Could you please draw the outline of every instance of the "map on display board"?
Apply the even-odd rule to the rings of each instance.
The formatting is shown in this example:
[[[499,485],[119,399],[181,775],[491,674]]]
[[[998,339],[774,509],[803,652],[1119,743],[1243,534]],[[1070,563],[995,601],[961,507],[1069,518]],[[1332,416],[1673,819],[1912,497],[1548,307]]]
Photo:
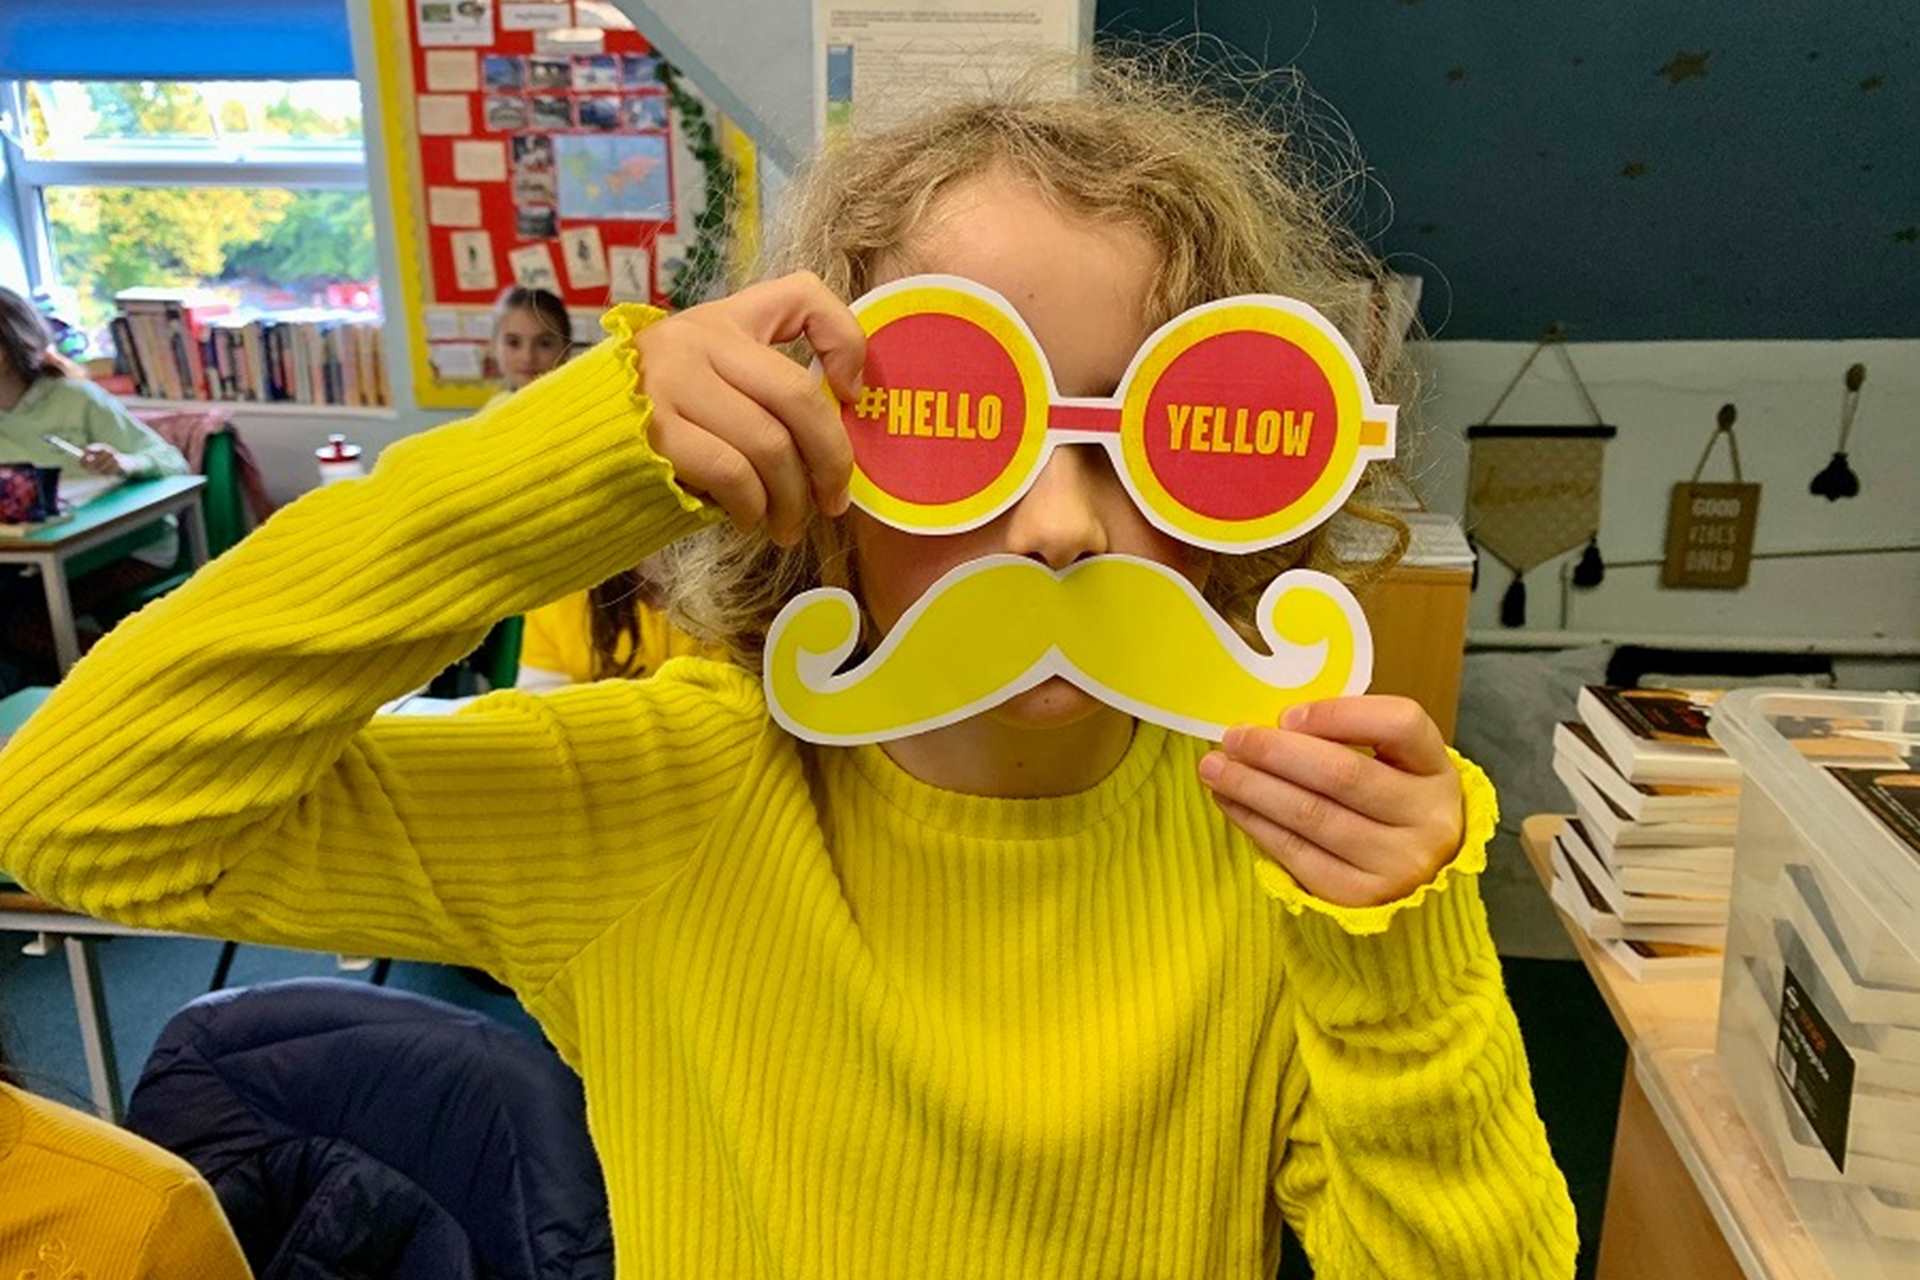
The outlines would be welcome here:
[[[417,403],[424,407],[472,407],[494,391],[491,348],[492,309],[502,290],[517,283],[558,293],[572,316],[575,342],[593,342],[601,335],[592,320],[612,303],[664,303],[705,195],[705,168],[694,158],[676,102],[701,101],[684,77],[670,91],[660,57],[617,5],[607,0],[518,3],[483,0],[373,0],[380,98],[399,257]],[[728,155],[743,176],[751,169],[751,145],[728,128]]]
[[[672,215],[668,151],[664,134],[633,136],[561,136],[554,138],[559,216],[569,219],[668,221]]]

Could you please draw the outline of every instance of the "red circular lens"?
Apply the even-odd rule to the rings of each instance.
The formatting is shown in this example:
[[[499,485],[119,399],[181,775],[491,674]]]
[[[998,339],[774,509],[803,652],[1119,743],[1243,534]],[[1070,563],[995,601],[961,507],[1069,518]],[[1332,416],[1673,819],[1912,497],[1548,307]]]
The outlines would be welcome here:
[[[940,313],[918,313],[890,321],[869,336],[862,397],[840,406],[859,467],[876,486],[896,498],[923,505],[949,504],[978,494],[1003,472],[1018,449],[1025,427],[1025,399],[1017,365],[993,335],[967,319]]]
[[[1337,410],[1333,390],[1324,373],[1305,350],[1280,337],[1255,331],[1231,331],[1201,340],[1171,361],[1149,393],[1144,420],[1144,445],[1152,473],[1173,498],[1192,511],[1219,520],[1249,520],[1277,512],[1304,494],[1322,474],[1332,453],[1337,431]]]

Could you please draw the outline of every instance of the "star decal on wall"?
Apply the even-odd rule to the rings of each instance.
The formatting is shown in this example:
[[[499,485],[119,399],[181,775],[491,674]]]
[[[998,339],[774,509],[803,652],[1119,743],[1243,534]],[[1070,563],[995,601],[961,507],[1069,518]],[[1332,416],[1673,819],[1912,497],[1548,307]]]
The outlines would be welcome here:
[[[1665,77],[1671,86],[1676,86],[1689,79],[1706,77],[1708,60],[1712,51],[1677,51],[1655,74]]]

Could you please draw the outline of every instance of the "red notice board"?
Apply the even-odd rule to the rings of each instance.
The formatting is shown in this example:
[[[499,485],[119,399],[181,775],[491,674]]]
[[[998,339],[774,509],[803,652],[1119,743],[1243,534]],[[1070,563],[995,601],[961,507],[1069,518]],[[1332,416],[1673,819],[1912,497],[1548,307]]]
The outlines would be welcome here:
[[[681,179],[699,176],[678,139],[656,53],[609,0],[515,3],[496,0],[374,0],[381,100],[404,292],[389,311],[408,314],[417,400],[427,406],[472,406],[489,394],[491,308],[502,290],[516,283],[543,286],[558,294],[575,314],[575,339],[593,340],[586,318],[619,301],[662,301],[661,260],[680,256],[679,228],[690,213]]]

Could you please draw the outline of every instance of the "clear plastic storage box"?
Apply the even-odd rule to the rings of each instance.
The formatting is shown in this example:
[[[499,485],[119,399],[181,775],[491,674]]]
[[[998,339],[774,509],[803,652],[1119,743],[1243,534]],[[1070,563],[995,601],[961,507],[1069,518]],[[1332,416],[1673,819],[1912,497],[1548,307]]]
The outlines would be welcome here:
[[[1736,1099],[1836,1276],[1861,1280],[1920,1277],[1920,773],[1920,696],[1749,689],[1728,694],[1714,709],[1709,731],[1744,768],[1717,1047]]]

